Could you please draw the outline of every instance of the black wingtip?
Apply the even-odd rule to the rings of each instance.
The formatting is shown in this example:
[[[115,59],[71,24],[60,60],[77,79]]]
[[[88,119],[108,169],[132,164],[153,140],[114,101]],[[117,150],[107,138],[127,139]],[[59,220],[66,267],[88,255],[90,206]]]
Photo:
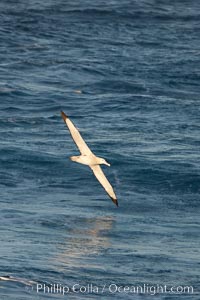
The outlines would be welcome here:
[[[117,199],[112,198],[112,200],[115,204],[118,208],[119,207]]]
[[[67,115],[62,111],[61,110],[61,115],[64,121],[67,119]]]

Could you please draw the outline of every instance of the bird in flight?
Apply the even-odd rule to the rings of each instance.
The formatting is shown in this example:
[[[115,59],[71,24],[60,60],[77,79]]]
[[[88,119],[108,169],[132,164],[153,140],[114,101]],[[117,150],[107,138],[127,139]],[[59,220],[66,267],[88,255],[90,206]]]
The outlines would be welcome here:
[[[71,156],[70,158],[72,161],[86,165],[88,165],[92,170],[97,179],[103,187],[107,193],[114,203],[118,206],[118,203],[117,198],[113,189],[111,185],[107,179],[100,166],[102,164],[106,164],[104,165],[110,166],[110,164],[103,158],[97,157],[90,149],[87,145],[77,129],[73,123],[64,112],[61,112],[61,115],[68,128],[73,139],[79,150],[81,155],[77,156]]]

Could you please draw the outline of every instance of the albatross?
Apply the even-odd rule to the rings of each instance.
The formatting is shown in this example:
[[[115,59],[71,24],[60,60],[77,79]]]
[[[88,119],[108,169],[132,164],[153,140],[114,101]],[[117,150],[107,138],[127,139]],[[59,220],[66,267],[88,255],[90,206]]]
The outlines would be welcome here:
[[[113,189],[110,183],[103,172],[100,166],[102,164],[109,166],[111,165],[103,158],[97,157],[90,149],[82,137],[78,130],[73,123],[66,114],[62,111],[61,110],[61,115],[69,130],[72,137],[79,150],[81,155],[77,156],[71,156],[70,158],[72,161],[86,165],[88,165],[92,170],[97,179],[103,187],[107,193],[114,203],[118,206],[118,203],[117,198]]]

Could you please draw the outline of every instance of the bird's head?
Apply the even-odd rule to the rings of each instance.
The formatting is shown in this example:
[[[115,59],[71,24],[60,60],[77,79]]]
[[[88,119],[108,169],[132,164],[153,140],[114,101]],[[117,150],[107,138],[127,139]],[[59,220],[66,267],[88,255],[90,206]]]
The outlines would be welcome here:
[[[99,163],[100,164],[104,164],[108,166],[110,166],[110,165],[104,158],[100,158]]]

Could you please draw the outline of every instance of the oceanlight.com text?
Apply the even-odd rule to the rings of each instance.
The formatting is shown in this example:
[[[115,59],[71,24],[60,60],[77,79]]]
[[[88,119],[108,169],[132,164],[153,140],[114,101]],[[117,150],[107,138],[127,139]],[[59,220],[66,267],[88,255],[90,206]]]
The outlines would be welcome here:
[[[47,284],[37,283],[35,288],[33,288],[37,293],[50,294],[60,294],[65,295],[70,293],[81,294],[121,294],[145,294],[149,295],[164,294],[193,294],[194,290],[192,286],[186,286],[179,285],[175,286],[165,285],[153,285],[149,284],[135,285],[119,285],[115,283],[105,284],[101,285],[91,284],[93,283],[87,284],[82,284],[76,283],[72,285],[58,284],[59,283],[45,285]]]

